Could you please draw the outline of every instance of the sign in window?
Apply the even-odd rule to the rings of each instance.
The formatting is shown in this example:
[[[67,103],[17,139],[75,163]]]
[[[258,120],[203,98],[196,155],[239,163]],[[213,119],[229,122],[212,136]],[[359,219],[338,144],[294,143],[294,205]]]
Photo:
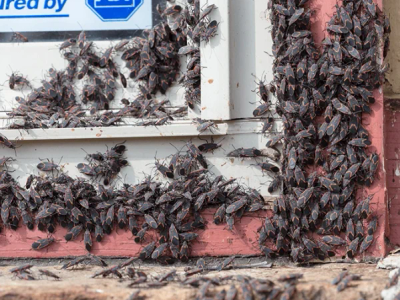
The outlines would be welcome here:
[[[150,28],[160,20],[155,7],[162,0],[0,0],[0,42],[11,42],[12,32],[19,32],[28,37],[29,41],[50,41],[63,40],[67,38],[76,36],[76,33],[83,30],[87,32],[88,37],[96,40],[109,39],[120,39],[140,34],[142,30]]]

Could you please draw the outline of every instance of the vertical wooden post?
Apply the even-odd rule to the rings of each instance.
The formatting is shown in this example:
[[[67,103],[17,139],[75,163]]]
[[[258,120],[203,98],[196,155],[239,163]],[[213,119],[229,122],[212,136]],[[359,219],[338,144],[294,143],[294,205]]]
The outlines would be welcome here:
[[[231,116],[230,72],[230,50],[229,33],[230,29],[229,20],[229,15],[230,1],[226,0],[201,0],[199,6],[204,7],[208,5],[215,4],[218,8],[209,15],[219,23],[218,30],[218,35],[212,38],[208,43],[204,42],[201,43],[201,62],[202,66],[201,87],[201,118],[215,120],[229,120]]]
[[[380,158],[379,168],[376,175],[373,185],[369,188],[365,187],[358,197],[364,197],[370,194],[374,194],[374,198],[371,202],[370,206],[373,211],[378,217],[378,227],[375,233],[375,240],[367,252],[367,256],[381,257],[386,255],[387,249],[385,242],[385,234],[387,235],[389,229],[388,222],[387,194],[386,183],[386,173],[384,167],[384,117],[383,92],[381,88],[373,93],[376,101],[371,107],[372,112],[371,115],[363,114],[363,118],[362,123],[365,129],[368,130],[372,144],[369,148],[369,151],[376,151]],[[312,25],[312,32],[317,45],[323,40],[326,34],[326,24],[331,18],[335,11],[335,6],[338,0],[313,0],[310,6],[315,9],[316,13]],[[382,10],[382,0],[374,0],[377,4]]]

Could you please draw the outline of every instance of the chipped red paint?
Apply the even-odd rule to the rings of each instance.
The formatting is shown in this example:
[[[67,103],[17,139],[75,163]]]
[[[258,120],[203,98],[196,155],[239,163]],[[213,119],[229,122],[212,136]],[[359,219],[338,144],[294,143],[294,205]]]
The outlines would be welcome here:
[[[389,229],[387,232],[390,242],[390,249],[397,248],[400,244],[400,141],[399,137],[400,129],[400,113],[396,113],[386,110],[385,113],[385,151],[386,155],[385,160],[385,166],[387,173],[387,182],[386,180],[388,196]]]
[[[236,223],[232,232],[227,229],[225,225],[216,225],[212,222],[215,209],[207,209],[203,216],[207,222],[206,230],[198,230],[199,237],[190,250],[191,256],[221,256],[237,254],[240,255],[254,255],[260,253],[258,246],[258,235],[257,231],[263,222],[266,212],[248,214]],[[25,226],[17,230],[19,231],[5,230],[5,236],[0,236],[0,257],[23,257],[44,258],[83,255],[87,253],[83,243],[83,234],[81,233],[74,242],[66,242],[64,238],[66,231],[64,228],[58,227],[56,232],[53,236],[57,241],[47,248],[37,251],[31,250],[31,244],[36,240],[40,238],[47,238],[46,234],[36,229],[32,231],[28,230]],[[107,256],[137,256],[146,242],[142,244],[136,244],[131,233],[125,230],[115,229],[111,235],[105,235],[102,243],[94,242],[91,253],[96,255]],[[144,240],[148,243],[157,238],[151,230]]]

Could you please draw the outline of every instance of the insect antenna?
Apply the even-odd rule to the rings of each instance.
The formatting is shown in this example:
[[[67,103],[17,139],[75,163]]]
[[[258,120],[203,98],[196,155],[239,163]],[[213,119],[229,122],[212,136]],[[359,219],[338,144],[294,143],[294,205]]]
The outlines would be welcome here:
[[[178,152],[179,154],[181,152],[186,145],[182,146],[182,148],[180,150],[177,148],[171,143],[169,144],[174,147]]]
[[[198,135],[198,139],[199,139],[206,142],[208,144],[209,143],[207,139],[203,139],[199,136],[201,135]],[[212,140],[211,142],[213,142]]]

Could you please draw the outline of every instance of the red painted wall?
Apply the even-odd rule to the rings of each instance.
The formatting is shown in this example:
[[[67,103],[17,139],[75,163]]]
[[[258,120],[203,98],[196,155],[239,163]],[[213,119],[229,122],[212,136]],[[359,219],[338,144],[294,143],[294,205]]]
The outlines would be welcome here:
[[[370,188],[366,188],[360,192],[360,198],[370,194],[374,194],[374,198],[371,202],[371,207],[375,212],[378,217],[378,227],[375,233],[375,241],[368,250],[368,255],[379,257],[384,256],[387,252],[387,247],[385,244],[385,232],[387,236],[389,232],[388,212],[387,207],[386,176],[384,165],[385,156],[384,149],[384,116],[383,95],[382,91],[375,91],[375,104],[371,105],[372,115],[363,115],[363,125],[369,132],[372,145],[369,149],[378,153],[380,157],[380,163],[374,183]],[[335,10],[335,5],[339,2],[336,0],[313,0],[310,6],[316,10],[312,27],[313,35],[317,44],[321,42],[325,36],[326,32],[326,24],[331,18]],[[382,10],[382,0],[373,0]],[[399,233],[399,244],[400,242],[400,230]]]
[[[400,171],[400,114],[386,110],[385,113],[385,147],[386,155],[385,164],[387,172],[388,209],[389,213],[389,229],[387,233],[391,244],[391,248],[398,248],[400,244]]]
[[[232,232],[227,229],[225,225],[215,225],[212,221],[215,210],[209,209],[202,214],[207,222],[207,229],[203,231],[198,230],[199,238],[192,246],[191,251],[191,256],[221,256],[237,254],[241,255],[259,254],[257,229],[261,226],[266,215],[266,212],[258,214],[256,213],[246,215],[236,224]],[[24,227],[17,231],[7,230],[4,232],[5,236],[0,236],[0,257],[27,257],[42,258],[83,255],[87,253],[84,246],[82,233],[75,241],[66,242],[64,238],[66,230],[60,227],[57,227],[56,233],[52,235],[57,241],[47,248],[37,251],[31,250],[31,244],[36,240],[40,238],[46,238],[46,235],[38,230],[31,231]],[[104,256],[137,256],[144,245],[146,245],[157,238],[150,230],[143,244],[136,244],[130,231],[122,230],[115,228],[111,235],[105,235],[101,243],[95,242],[93,244],[92,254]]]

